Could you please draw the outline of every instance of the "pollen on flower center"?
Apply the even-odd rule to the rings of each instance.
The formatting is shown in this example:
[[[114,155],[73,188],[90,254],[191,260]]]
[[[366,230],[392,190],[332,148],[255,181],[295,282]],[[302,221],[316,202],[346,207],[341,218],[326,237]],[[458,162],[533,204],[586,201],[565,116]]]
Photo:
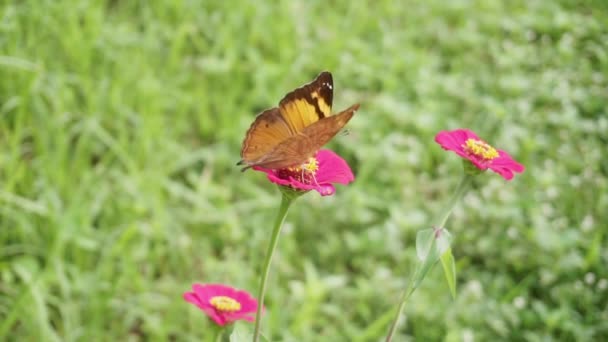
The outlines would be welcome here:
[[[213,296],[209,301],[211,305],[220,311],[227,312],[232,312],[237,311],[241,309],[241,304],[234,299],[226,296]]]
[[[317,159],[313,157],[312,157],[310,158],[309,158],[308,162],[304,164],[301,166],[304,170],[312,173],[316,173],[316,172],[319,168],[319,164]]]
[[[488,144],[480,140],[470,138],[466,140],[466,141],[463,147],[467,153],[483,158],[485,160],[491,160],[500,156],[497,150]]]
[[[306,184],[312,184],[315,180],[315,175],[319,168],[319,163],[317,159],[313,157],[310,157],[307,162],[297,166],[289,167],[284,169],[278,170],[277,174],[280,178],[285,179],[289,179],[290,177],[299,181]]]

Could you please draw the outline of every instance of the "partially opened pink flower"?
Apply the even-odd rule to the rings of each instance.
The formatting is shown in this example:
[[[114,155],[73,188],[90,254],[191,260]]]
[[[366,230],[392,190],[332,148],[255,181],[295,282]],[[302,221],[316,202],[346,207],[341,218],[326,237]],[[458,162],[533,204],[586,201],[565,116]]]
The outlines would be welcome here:
[[[502,150],[496,149],[482,140],[473,132],[467,129],[458,129],[451,131],[441,131],[436,135],[435,140],[443,149],[452,151],[471,162],[476,167],[480,170],[484,170],[489,169],[497,173],[507,180],[511,180],[514,176],[514,173],[520,173],[524,171],[524,166],[515,161],[509,154]]]
[[[320,150],[306,163],[299,166],[275,170],[254,166],[252,169],[266,173],[269,180],[274,183],[280,185],[303,191],[315,190],[324,196],[335,194],[335,188],[333,183],[348,184],[354,180],[354,176],[349,166],[344,160],[331,150]]]
[[[258,303],[248,292],[240,290],[221,284],[194,284],[192,288],[194,292],[186,292],[183,296],[186,301],[195,305],[208,315],[214,322],[221,326],[232,323],[238,320],[254,321]]]

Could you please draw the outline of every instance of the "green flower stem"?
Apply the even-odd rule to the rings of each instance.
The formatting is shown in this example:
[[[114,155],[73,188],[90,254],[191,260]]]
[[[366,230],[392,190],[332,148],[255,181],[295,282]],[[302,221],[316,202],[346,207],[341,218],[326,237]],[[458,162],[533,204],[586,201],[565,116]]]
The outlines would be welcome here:
[[[207,336],[206,341],[211,342],[222,342],[230,339],[226,339],[226,335],[230,335],[227,328],[223,326],[216,325],[213,321],[214,327],[214,334],[211,336]]]
[[[407,300],[411,295],[414,291],[412,284],[414,283],[409,279],[407,288],[403,292],[399,301],[399,305],[394,318],[389,329],[389,331],[386,338],[386,342],[390,342],[391,341],[395,331],[398,324],[399,318]]]
[[[458,202],[470,187],[474,175],[470,173],[465,172],[456,190],[448,202],[447,202],[442,214],[437,222],[436,228],[443,228],[454,208]],[[399,305],[386,338],[386,342],[390,342],[392,339],[395,331],[398,324],[399,318],[407,300],[412,295],[416,288],[413,285],[413,281],[411,280],[418,278],[416,273],[408,280],[408,285],[406,289],[402,294],[399,301]],[[415,272],[417,272],[421,269],[417,267]]]
[[[261,317],[268,276],[273,254],[276,248],[281,229],[289,208],[295,197],[288,194],[282,191],[282,198],[278,213],[272,233],[270,243],[267,250],[263,266],[262,276],[260,282],[261,282],[258,297],[258,305],[256,315],[255,325],[253,337],[253,341],[257,342],[259,338],[261,322]]]
[[[446,205],[440,220],[437,221],[436,228],[444,228],[444,226],[456,205],[469,188],[471,184],[474,177],[472,174],[465,172],[456,190],[449,201]]]

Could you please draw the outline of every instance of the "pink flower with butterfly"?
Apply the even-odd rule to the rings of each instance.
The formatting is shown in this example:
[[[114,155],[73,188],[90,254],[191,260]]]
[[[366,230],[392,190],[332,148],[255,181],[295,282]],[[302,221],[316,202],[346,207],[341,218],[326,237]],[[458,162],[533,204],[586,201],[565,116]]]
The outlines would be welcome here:
[[[347,162],[331,150],[320,150],[304,164],[298,166],[279,169],[269,169],[257,166],[252,169],[266,173],[268,179],[273,183],[283,186],[289,187],[295,190],[304,191],[314,190],[323,196],[333,195],[335,191],[334,183],[346,185],[354,180],[354,176]]]
[[[263,304],[272,257],[276,248],[280,231],[290,206],[297,197],[311,190],[315,190],[323,196],[335,194],[334,184],[348,184],[354,180],[353,173],[347,163],[331,150],[321,150],[349,121],[359,108],[359,104],[355,104],[340,112],[332,115],[332,107],[334,86],[332,73],[326,71],[320,73],[314,80],[286,94],[276,107],[268,109],[258,115],[247,131],[241,147],[241,160],[236,164],[244,166],[242,172],[250,168],[265,173],[271,182],[279,185],[282,195],[280,205],[261,273],[258,299],[259,303]],[[258,342],[261,329],[261,308],[258,307],[254,329],[253,341]]]

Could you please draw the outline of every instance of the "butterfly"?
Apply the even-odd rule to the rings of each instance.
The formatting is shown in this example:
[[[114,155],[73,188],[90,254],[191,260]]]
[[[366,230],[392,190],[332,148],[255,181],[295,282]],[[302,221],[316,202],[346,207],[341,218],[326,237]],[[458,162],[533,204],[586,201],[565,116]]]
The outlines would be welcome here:
[[[271,169],[280,169],[303,164],[340,131],[352,117],[360,104],[356,104],[337,114],[331,116],[331,111],[333,96],[333,79],[330,72],[323,71],[313,81],[298,88],[287,94],[279,103],[278,107],[267,109],[258,115],[247,132],[241,148],[241,161],[236,165],[246,165],[242,171],[255,166]]]

